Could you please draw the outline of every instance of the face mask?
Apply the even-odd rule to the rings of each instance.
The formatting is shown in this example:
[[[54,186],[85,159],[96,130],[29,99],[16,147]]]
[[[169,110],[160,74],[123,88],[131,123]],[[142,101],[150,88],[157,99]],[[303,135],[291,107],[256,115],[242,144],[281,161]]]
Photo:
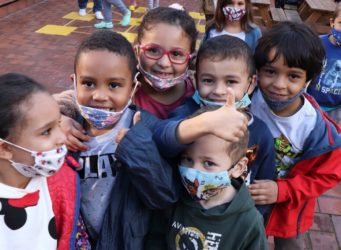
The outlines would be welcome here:
[[[219,102],[215,102],[204,99],[201,97],[198,91],[197,90],[193,96],[193,99],[199,104],[201,104],[205,106],[222,106],[226,103]],[[248,94],[246,92],[241,100],[235,102],[235,108],[238,109],[242,109],[248,107],[251,103],[251,101]]]
[[[49,151],[41,152],[32,151],[2,139],[1,140],[15,147],[25,151],[31,154],[34,159],[34,165],[30,166],[10,160],[12,166],[21,174],[29,178],[37,176],[46,176],[44,177],[50,176],[57,172],[61,167],[64,162],[66,153],[67,153],[67,149],[65,145],[62,145],[61,147]]]
[[[223,189],[231,185],[231,181],[229,176],[228,171],[224,171],[216,173],[211,173],[202,171],[184,166],[179,166],[180,173],[182,182],[184,186],[190,195],[194,200],[207,200],[216,195]]]
[[[82,116],[92,125],[98,129],[104,129],[111,126],[115,125],[120,119],[122,115],[129,106],[131,103],[131,99],[136,90],[138,83],[136,83],[132,93],[131,97],[125,107],[120,111],[114,112],[116,111],[110,111],[84,106],[78,103],[77,98],[77,92],[76,95],[76,102]],[[74,85],[75,91],[77,90],[76,81],[76,76],[74,76]]]
[[[182,83],[187,77],[188,79],[188,73],[187,68],[183,74],[175,78],[169,79],[163,79],[153,75],[150,73],[145,71],[139,63],[138,65],[138,69],[145,78],[148,83],[157,91],[161,92],[166,90],[176,85]]]
[[[296,100],[304,93],[305,89],[304,87],[298,94],[286,100],[282,101],[272,99],[266,96],[260,88],[263,97],[265,101],[271,110],[275,111],[281,111],[288,107],[291,104]]]
[[[334,38],[335,38],[336,42],[337,45],[340,46],[341,46],[341,32],[339,31],[337,31],[334,27],[331,29],[331,33]]]
[[[246,14],[246,10],[245,9],[241,9],[232,7],[223,7],[223,12],[226,18],[230,21],[238,21]]]

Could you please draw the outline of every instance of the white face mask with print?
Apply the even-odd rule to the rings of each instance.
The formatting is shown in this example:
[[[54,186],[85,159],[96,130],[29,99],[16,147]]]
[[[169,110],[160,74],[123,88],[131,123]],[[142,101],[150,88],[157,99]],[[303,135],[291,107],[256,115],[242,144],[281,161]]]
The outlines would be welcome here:
[[[39,152],[30,150],[10,142],[2,139],[0,140],[6,143],[24,151],[30,153],[34,160],[34,165],[32,166],[10,160],[11,165],[21,174],[29,178],[37,176],[46,176],[44,177],[50,176],[57,172],[60,169],[64,162],[67,151],[65,144],[60,147],[49,151],[45,151]]]
[[[135,78],[135,86],[133,90],[130,98],[128,102],[124,108],[120,111],[109,111],[90,107],[79,104],[77,100],[77,91],[76,78],[75,74],[73,78],[74,80],[74,84],[76,103],[79,109],[82,116],[91,124],[98,129],[104,129],[110,127],[114,125],[119,121],[123,114],[131,104],[131,100],[136,90],[139,85],[139,83],[136,79],[136,75]]]

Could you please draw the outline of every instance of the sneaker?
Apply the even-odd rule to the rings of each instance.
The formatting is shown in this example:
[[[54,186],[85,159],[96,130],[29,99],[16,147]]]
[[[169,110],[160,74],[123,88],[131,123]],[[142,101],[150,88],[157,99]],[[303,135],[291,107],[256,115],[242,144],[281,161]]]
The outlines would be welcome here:
[[[131,11],[128,10],[128,13],[125,14],[122,19],[120,23],[123,27],[124,25],[124,27],[129,25],[130,23],[131,15]]]
[[[79,15],[82,16],[86,16],[87,12],[86,14],[86,9],[79,9]]]
[[[96,19],[103,20],[104,18],[101,11],[96,11],[95,14]]]
[[[94,27],[98,29],[108,28],[109,29],[113,28],[113,23],[111,22],[101,22],[94,25]]]
[[[137,5],[135,4],[131,5],[127,8],[131,11],[135,11]]]

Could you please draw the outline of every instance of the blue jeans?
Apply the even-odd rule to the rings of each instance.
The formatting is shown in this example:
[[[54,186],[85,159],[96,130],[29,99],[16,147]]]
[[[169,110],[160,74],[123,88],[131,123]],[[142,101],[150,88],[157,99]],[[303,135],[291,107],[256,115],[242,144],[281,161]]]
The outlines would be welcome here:
[[[100,11],[102,10],[102,0],[93,0],[94,3],[93,12]],[[85,9],[87,5],[88,0],[78,0],[78,4],[80,9]]]

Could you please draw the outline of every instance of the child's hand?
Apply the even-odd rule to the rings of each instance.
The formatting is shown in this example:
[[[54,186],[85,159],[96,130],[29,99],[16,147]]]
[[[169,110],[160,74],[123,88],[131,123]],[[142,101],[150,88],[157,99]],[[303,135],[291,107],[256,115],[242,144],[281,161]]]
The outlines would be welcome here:
[[[60,123],[60,126],[66,137],[66,145],[68,149],[69,150],[74,152],[79,151],[84,151],[88,149],[88,147],[81,141],[90,141],[90,137],[86,135],[84,130],[80,124],[72,119],[66,116],[62,115]]]
[[[248,121],[245,115],[235,109],[235,97],[234,92],[231,88],[227,88],[227,94],[226,103],[222,107],[217,110],[210,112],[204,113],[206,116],[205,121],[206,119],[208,130],[209,132],[225,140],[235,142],[239,141],[240,137],[242,137],[247,129]]]
[[[118,145],[122,139],[123,139],[125,135],[129,130],[129,128],[124,128],[120,130],[117,134],[115,138],[115,141]],[[141,115],[140,111],[139,111],[135,113],[133,117],[133,125],[136,125],[141,119]]]
[[[252,197],[257,205],[273,204],[277,201],[278,191],[278,186],[276,182],[271,180],[254,180],[253,184],[249,185],[249,190],[251,194]]]

